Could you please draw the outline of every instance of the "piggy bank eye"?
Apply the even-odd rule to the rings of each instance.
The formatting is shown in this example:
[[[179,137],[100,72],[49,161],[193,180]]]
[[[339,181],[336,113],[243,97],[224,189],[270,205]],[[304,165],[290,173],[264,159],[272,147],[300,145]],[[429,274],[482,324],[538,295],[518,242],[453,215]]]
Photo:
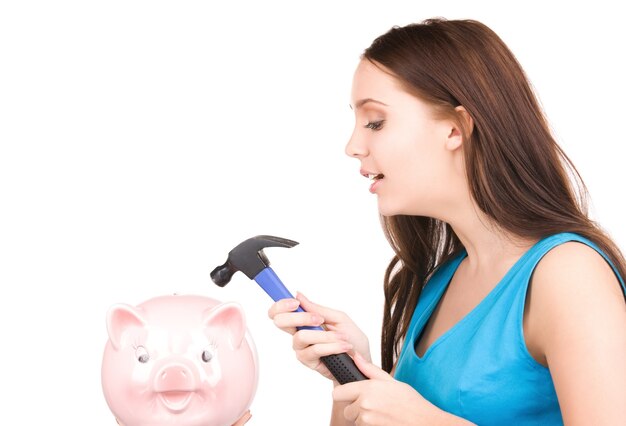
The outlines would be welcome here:
[[[204,350],[202,353],[202,360],[207,363],[211,361],[212,360],[214,356],[214,352],[213,348],[211,348]]]
[[[148,352],[145,347],[141,346],[137,346],[135,350],[135,355],[136,357],[139,362],[144,363],[148,362],[149,358],[149,356]]]

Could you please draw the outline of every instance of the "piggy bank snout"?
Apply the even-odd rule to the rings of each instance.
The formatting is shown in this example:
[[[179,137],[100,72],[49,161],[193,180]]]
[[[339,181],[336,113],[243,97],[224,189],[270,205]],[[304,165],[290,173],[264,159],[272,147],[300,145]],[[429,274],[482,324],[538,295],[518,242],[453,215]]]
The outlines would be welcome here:
[[[161,368],[156,374],[154,386],[156,392],[181,391],[193,391],[196,387],[196,379],[192,370],[184,364],[178,363],[169,363]]]

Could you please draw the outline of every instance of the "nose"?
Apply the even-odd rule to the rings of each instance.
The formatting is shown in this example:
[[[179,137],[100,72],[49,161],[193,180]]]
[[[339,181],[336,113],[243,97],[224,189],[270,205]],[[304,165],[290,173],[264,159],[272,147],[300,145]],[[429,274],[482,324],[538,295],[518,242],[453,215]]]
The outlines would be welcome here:
[[[180,364],[167,365],[161,370],[158,373],[156,377],[156,386],[157,391],[170,391],[175,390],[190,389],[194,387],[194,382],[195,382],[193,373],[187,366]]]
[[[345,153],[350,157],[358,158],[365,157],[369,154],[367,147],[362,137],[358,137],[356,129],[352,134],[345,148]]]

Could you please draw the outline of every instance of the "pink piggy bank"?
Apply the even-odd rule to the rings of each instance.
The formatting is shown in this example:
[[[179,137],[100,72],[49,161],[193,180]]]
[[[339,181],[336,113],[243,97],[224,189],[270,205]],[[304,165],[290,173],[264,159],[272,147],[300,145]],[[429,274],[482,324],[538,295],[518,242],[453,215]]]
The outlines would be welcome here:
[[[207,297],[191,295],[173,295],[153,298],[135,307],[125,304],[112,305],[107,314],[107,326],[109,338],[104,351],[102,366],[102,385],[107,404],[121,425],[128,426],[230,426],[244,415],[252,402],[258,382],[257,355],[254,344],[247,330],[243,311],[238,303],[224,303]]]

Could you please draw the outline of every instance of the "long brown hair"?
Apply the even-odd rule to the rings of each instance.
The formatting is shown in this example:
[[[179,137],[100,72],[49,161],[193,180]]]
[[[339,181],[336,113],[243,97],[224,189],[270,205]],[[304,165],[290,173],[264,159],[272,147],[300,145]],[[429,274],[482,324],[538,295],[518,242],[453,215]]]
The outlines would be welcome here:
[[[513,235],[537,240],[558,232],[574,232],[592,240],[606,253],[622,277],[626,277],[626,262],[618,247],[601,227],[587,216],[587,190],[575,167],[556,142],[523,70],[511,51],[495,33],[482,23],[471,20],[448,20],[437,18],[402,27],[394,27],[376,39],[365,51],[362,57],[392,73],[408,92],[429,103],[440,117],[453,118],[464,131],[465,166],[471,195],[479,208],[503,230]],[[423,286],[438,266],[463,249],[460,241],[448,223],[429,217],[399,215],[381,218],[385,234],[396,254],[386,270],[384,282],[385,302],[381,343],[382,368],[391,371]],[[454,108],[463,105],[473,120],[475,126],[470,133]]]

